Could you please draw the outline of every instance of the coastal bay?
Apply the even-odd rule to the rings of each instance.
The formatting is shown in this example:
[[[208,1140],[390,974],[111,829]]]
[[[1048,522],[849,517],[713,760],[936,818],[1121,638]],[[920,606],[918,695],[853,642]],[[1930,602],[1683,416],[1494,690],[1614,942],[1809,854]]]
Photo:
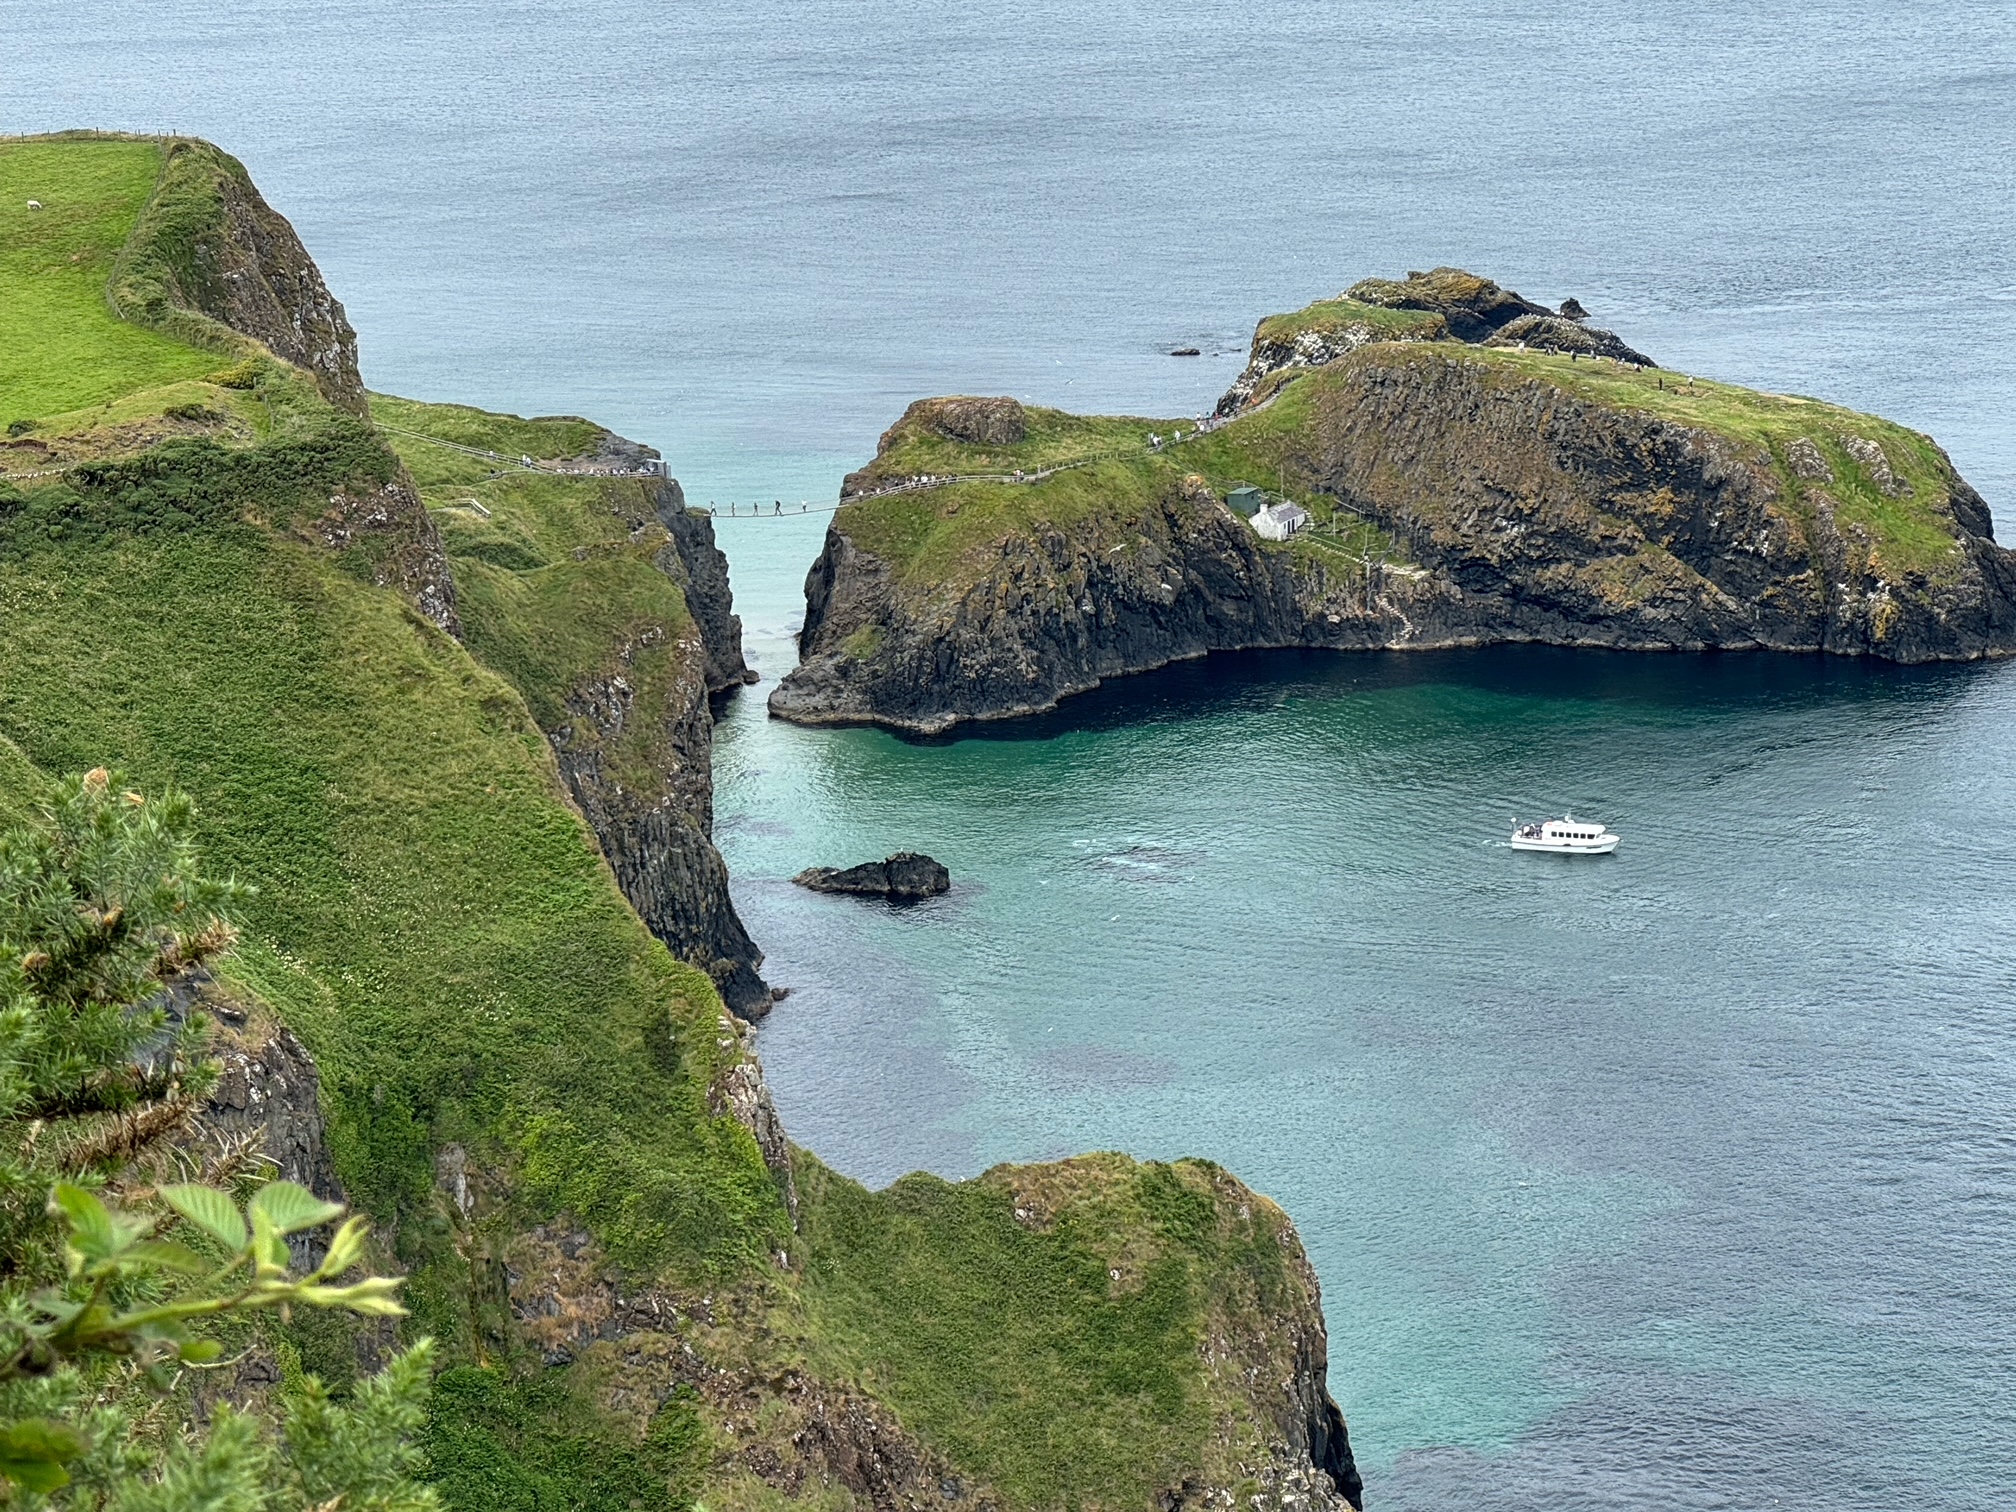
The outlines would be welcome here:
[[[2007,667],[1874,668],[1799,658],[1492,652],[1443,660],[1214,658],[1016,730],[941,746],[766,722],[823,528],[818,518],[718,525],[759,685],[730,701],[716,742],[718,835],[769,981],[796,989],[757,1034],[790,1133],[866,1181],[1105,1146],[1222,1159],[1297,1215],[1324,1280],[1338,1392],[1379,1506],[1991,1505],[2012,1475],[2008,1128],[2016,1084],[2004,878],[2015,850]],[[15,17],[5,129],[170,125],[224,141],[290,215],[350,307],[373,388],[524,413],[581,412],[663,450],[692,501],[829,500],[890,420],[926,393],[1001,393],[1080,412],[1200,415],[1238,374],[1257,312],[1291,308],[1366,271],[1464,263],[1535,296],[1574,296],[1669,367],[1779,392],[1818,394],[1936,435],[2014,538],[2007,398],[2016,388],[2016,123],[2006,8],[1946,0],[1925,9],[1593,6],[1546,14],[1273,6],[1251,14],[1041,10],[1014,27],[918,7],[687,17],[622,3],[497,19],[451,3],[387,9],[361,40],[307,4],[275,4],[257,28],[180,3]],[[897,916],[789,889],[790,874],[912,847],[944,858],[959,883],[943,904]],[[1627,837],[1602,870],[1539,871],[1491,848],[1514,816],[1583,805]],[[952,61],[921,75],[911,60],[926,42]]]

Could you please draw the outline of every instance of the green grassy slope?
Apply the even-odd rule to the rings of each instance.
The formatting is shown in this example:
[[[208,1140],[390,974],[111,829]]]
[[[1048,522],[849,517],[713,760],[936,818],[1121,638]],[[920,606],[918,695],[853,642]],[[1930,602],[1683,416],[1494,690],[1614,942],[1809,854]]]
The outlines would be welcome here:
[[[478,659],[511,679],[547,729],[564,721],[564,695],[610,663],[615,649],[653,630],[669,644],[682,638],[690,622],[682,595],[652,560],[667,540],[655,517],[649,483],[626,477],[566,477],[521,469],[514,459],[567,460],[591,451],[603,429],[577,417],[525,418],[374,394],[373,417],[385,426],[434,518],[455,571],[467,644]],[[508,463],[477,457],[424,438],[500,453]]]
[[[654,629],[679,642],[684,601],[651,560],[661,538],[644,484],[504,470],[407,432],[538,458],[574,456],[602,433],[579,419],[529,420],[378,397],[373,408],[399,441],[329,407],[299,372],[265,358],[205,391],[242,424],[141,446],[125,431],[105,444],[124,457],[0,491],[0,815],[18,809],[40,774],[118,764],[142,787],[179,784],[197,797],[207,859],[259,888],[226,983],[284,1018],[316,1055],[337,1172],[409,1269],[413,1325],[442,1337],[448,1359],[428,1438],[449,1503],[466,1509],[683,1507],[699,1494],[723,1512],[772,1512],[787,1499],[836,1511],[859,1503],[815,1465],[795,1483],[794,1408],[774,1382],[800,1368],[836,1390],[874,1393],[917,1441],[1013,1507],[1146,1508],[1170,1480],[1201,1472],[1231,1482],[1268,1432],[1201,1360],[1212,1330],[1261,1337],[1283,1289],[1278,1213],[1250,1214],[1208,1167],[1139,1167],[1117,1156],[953,1185],[921,1178],[875,1195],[805,1160],[802,1233],[793,1234],[778,1188],[747,1131],[711,1109],[710,1088],[741,1051],[706,976],[673,960],[623,901],[590,833],[563,799],[538,715],[627,638]],[[728,1399],[648,1376],[636,1342],[597,1341],[573,1365],[548,1369],[505,1303],[502,1269],[539,1223],[566,1216],[626,1279],[712,1302],[710,1323],[691,1334]],[[333,489],[382,485],[404,459],[442,531],[459,580],[466,647],[372,581],[371,543],[324,540],[314,523]],[[34,371],[51,390],[96,371],[96,405],[157,404],[165,374],[142,365],[115,370],[59,340]],[[10,318],[59,321],[74,290],[33,284]],[[104,206],[107,226],[134,225],[150,181],[134,172]],[[449,1145],[464,1152],[474,1207],[458,1213],[436,1167]],[[341,1351],[303,1336],[293,1347],[340,1366]],[[94,158],[102,142],[51,146]]]
[[[858,545],[888,562],[900,580],[961,587],[986,570],[999,536],[1051,527],[1101,537],[1102,524],[1121,532],[1185,473],[1197,473],[1221,493],[1243,483],[1287,490],[1316,515],[1317,532],[1282,549],[1393,553],[1393,543],[1293,482],[1309,472],[1302,436],[1323,399],[1342,385],[1340,367],[1285,370],[1268,381],[1272,402],[1209,434],[1151,452],[1146,436],[1190,428],[1186,421],[1081,416],[1031,408],[1026,441],[1011,447],[964,444],[922,427],[901,428],[864,475],[869,479],[977,473],[1098,458],[1035,484],[958,483],[851,503],[838,516],[839,527]],[[1892,422],[1813,399],[1762,392],[1664,370],[1646,370],[1546,353],[1433,340],[1380,343],[1345,362],[1472,363],[1502,386],[1541,382],[1576,398],[1723,435],[1754,449],[1778,473],[1790,506],[1799,509],[1806,487],[1786,460],[1786,447],[1802,437],[1818,447],[1835,476],[1826,486],[1842,521],[1866,529],[1880,560],[1892,571],[1936,572],[1954,562],[1952,525],[1944,514],[1951,468],[1932,439]],[[1419,324],[1441,318],[1341,300],[1262,322],[1262,340],[1354,320],[1358,311]],[[1885,491],[1843,445],[1849,436],[1879,443],[1904,487]]]
[[[617,896],[589,834],[559,800],[546,747],[512,690],[390,596],[358,585],[311,549],[244,527],[53,550],[0,564],[1,728],[45,771],[121,762],[145,785],[177,782],[201,797],[207,854],[262,889],[238,969],[297,1028],[323,1065],[339,1171],[371,1212],[401,1221],[402,1256],[422,1268],[421,1291],[455,1286],[457,1262],[429,1245],[434,1146],[453,1140],[523,1169],[530,1213],[569,1208],[594,1224],[625,1263],[728,1274],[765,1253],[782,1221],[776,1192],[746,1133],[705,1113],[718,1010],[705,977],[670,960]],[[454,1304],[444,1298],[436,1326],[452,1326]]]
[[[221,367],[220,357],[118,319],[107,298],[106,283],[161,171],[164,152],[154,142],[125,140],[0,141],[0,425],[82,409],[142,389],[200,376]],[[30,199],[42,202],[40,211],[27,209]]]
[[[1210,1339],[1236,1311],[1278,1324],[1293,1307],[1278,1208],[1248,1199],[1244,1211],[1223,1199],[1224,1174],[1199,1161],[1144,1165],[1110,1153],[1049,1166],[1001,1167],[964,1184],[916,1174],[872,1195],[813,1166],[806,1181],[805,1294],[815,1360],[871,1384],[912,1423],[1017,1504],[1115,1508],[1147,1506],[1159,1490],[1199,1471],[1235,1484],[1241,1473],[1213,1450],[1255,1430],[1230,1383],[1198,1367]],[[1280,1379],[1293,1362],[1271,1357],[1264,1366]]]
[[[1313,389],[1289,383],[1272,404],[1212,432],[1193,437],[1194,421],[1072,416],[1056,410],[1027,409],[1027,439],[1012,447],[967,445],[922,428],[901,432],[867,472],[868,479],[1000,471],[1005,466],[1033,468],[1089,456],[1099,459],[1032,483],[961,482],[850,503],[837,516],[838,525],[856,544],[890,564],[898,580],[959,590],[990,570],[1000,536],[1056,527],[1096,543],[1133,537],[1133,521],[1194,472],[1222,494],[1244,484],[1274,490],[1304,470],[1295,438],[1307,422]],[[1314,530],[1283,549],[1299,552],[1375,552],[1400,561],[1392,539],[1321,497],[1290,488],[1313,513]],[[1150,449],[1150,432],[1168,439],[1180,428],[1188,439]]]

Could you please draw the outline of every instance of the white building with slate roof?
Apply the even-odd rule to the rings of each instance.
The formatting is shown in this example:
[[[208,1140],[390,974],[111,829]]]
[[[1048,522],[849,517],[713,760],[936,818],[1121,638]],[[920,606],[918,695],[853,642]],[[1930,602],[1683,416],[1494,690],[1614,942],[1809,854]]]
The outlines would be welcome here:
[[[1291,501],[1264,506],[1252,516],[1251,524],[1256,533],[1265,540],[1284,541],[1309,524],[1310,516],[1305,509]]]

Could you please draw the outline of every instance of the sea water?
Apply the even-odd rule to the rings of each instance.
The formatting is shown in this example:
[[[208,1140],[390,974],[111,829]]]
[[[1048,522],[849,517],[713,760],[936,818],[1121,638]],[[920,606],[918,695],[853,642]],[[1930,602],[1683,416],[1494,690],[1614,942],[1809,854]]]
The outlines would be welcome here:
[[[2016,1478],[2016,666],[1901,669],[1821,658],[1560,653],[1221,657],[1108,687],[1043,718],[939,744],[768,723],[761,695],[786,670],[822,518],[721,522],[760,685],[725,711],[717,763],[720,839],[773,981],[793,988],[759,1038],[793,1135],[865,1181],[1106,1147],[1222,1160],[1294,1213],[1323,1278],[1337,1393],[1379,1508],[1989,1508]],[[1456,262],[1549,302],[1571,295],[1669,366],[1873,409],[1937,435],[2006,521],[2016,494],[2016,26],[2005,3],[1312,4],[935,7],[904,0],[699,7],[410,0],[0,4],[0,131],[91,125],[205,134],[237,152],[300,230],[356,321],[374,387],[527,412],[581,411],[662,448],[696,503],[826,503],[910,398],[952,390],[1174,417],[1202,412],[1238,368],[1252,322],[1375,274]],[[787,876],[908,846],[951,865],[953,894],[909,911],[802,893]],[[1590,862],[1509,852],[1509,825],[1568,807],[1625,835],[1616,856]]]

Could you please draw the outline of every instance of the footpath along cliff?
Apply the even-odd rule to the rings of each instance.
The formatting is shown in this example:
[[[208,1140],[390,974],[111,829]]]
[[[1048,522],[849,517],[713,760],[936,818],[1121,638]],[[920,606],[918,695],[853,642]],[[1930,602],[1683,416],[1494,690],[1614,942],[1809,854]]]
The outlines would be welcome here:
[[[1622,648],[1823,651],[1911,662],[1984,657],[2016,650],[2016,554],[1995,544],[1988,507],[1929,436],[1815,400],[1752,391],[1664,370],[1579,313],[1555,314],[1476,276],[1445,268],[1399,281],[1366,280],[1341,297],[1260,323],[1249,364],[1201,434],[1195,422],[1075,416],[996,399],[920,400],[883,438],[874,462],[848,478],[844,498],[808,579],[800,665],[770,697],[772,714],[801,722],[873,722],[925,732],[1044,709],[1107,678],[1218,650],[1261,647],[1428,648],[1519,641]],[[1267,541],[1226,501],[1246,487],[1300,507],[1307,521],[1289,540]]]
[[[711,844],[710,698],[746,677],[720,553],[648,452],[576,417],[523,418],[365,393],[340,305],[239,165],[207,143],[95,135],[0,140],[0,300],[65,339],[0,392],[0,813],[19,813],[48,774],[116,763],[137,788],[184,787],[197,801],[206,864],[254,885],[237,950],[192,991],[229,1029],[209,1132],[260,1147],[285,1172],[371,1216],[383,1267],[404,1273],[408,1336],[434,1335],[443,1360],[422,1438],[446,1506],[714,1507],[734,1512],[1040,1512],[1335,1512],[1360,1498],[1314,1275],[1288,1215],[1209,1162],[1140,1163],[1112,1153],[868,1192],[788,1142],[751,1050],[747,1020],[770,1002]],[[341,1393],[391,1342],[303,1310],[168,1403],[188,1423],[316,1372]]]

